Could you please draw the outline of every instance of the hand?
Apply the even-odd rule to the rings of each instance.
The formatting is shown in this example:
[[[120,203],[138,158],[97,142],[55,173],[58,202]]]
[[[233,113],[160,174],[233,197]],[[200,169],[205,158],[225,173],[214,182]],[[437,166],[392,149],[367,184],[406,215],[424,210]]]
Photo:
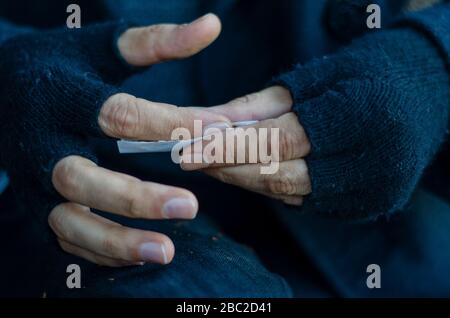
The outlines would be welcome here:
[[[170,239],[163,234],[127,228],[91,212],[91,208],[132,218],[155,219],[193,219],[197,212],[198,204],[194,195],[187,190],[144,181],[97,166],[95,155],[86,141],[86,137],[93,136],[147,140],[170,139],[172,130],[179,127],[193,128],[193,119],[201,119],[209,123],[227,120],[224,116],[195,109],[181,108],[171,105],[144,100],[120,92],[115,85],[133,73],[131,66],[146,66],[167,60],[188,57],[200,51],[216,39],[220,31],[220,20],[210,14],[188,25],[158,25],[141,28],[132,28],[121,34],[116,44],[123,61],[114,56],[112,46],[117,26],[112,24],[84,28],[78,31],[52,31],[47,33],[26,35],[13,39],[1,47],[0,77],[3,83],[9,83],[3,91],[3,104],[8,106],[0,109],[2,118],[9,118],[0,135],[5,147],[2,160],[12,177],[12,185],[21,196],[20,203],[31,202],[27,209],[37,210],[39,218],[48,216],[42,209],[53,203],[48,221],[64,250],[98,264],[110,266],[123,266],[149,262],[168,264],[174,256],[174,246]],[[53,186],[67,202],[54,206],[61,200],[51,195]],[[47,200],[45,205],[37,205],[33,198]]]
[[[310,177],[310,187],[292,186],[293,182],[267,182],[264,176],[259,176],[260,182],[255,182],[257,174],[252,178],[247,174],[252,168],[248,166],[225,168],[213,171],[219,178],[235,184],[239,173],[245,174],[238,183],[252,189],[267,193],[267,184],[276,185],[277,190],[288,188],[292,194],[298,189],[311,191],[303,205],[305,211],[338,218],[368,221],[402,210],[409,200],[421,178],[445,138],[448,127],[450,98],[449,77],[445,60],[434,43],[421,33],[405,27],[368,34],[332,55],[313,60],[278,77],[273,82],[288,89],[293,100],[272,98],[271,108],[265,101],[264,92],[234,103],[238,105],[254,104],[243,116],[236,116],[235,108],[227,107],[232,119],[246,120],[250,118],[262,119],[279,116],[292,108],[307,135],[309,142],[305,142],[303,130],[289,128],[292,137],[294,131],[301,132],[296,138],[280,138],[281,149],[291,149],[288,158],[300,158],[309,153],[309,143],[312,151],[306,159],[308,173]],[[280,169],[286,179],[304,180],[295,169]],[[276,109],[268,116],[259,116],[260,109]],[[297,147],[283,147],[283,145],[295,143]],[[275,126],[281,126],[281,116]],[[227,168],[234,172],[230,178]],[[244,113],[246,108],[242,107],[239,114]],[[303,140],[303,149],[298,143]],[[292,115],[292,126],[295,121]]]
[[[235,132],[238,139],[245,140],[246,129],[279,128],[279,164],[278,171],[273,174],[261,174],[261,168],[267,164],[262,162],[258,154],[256,162],[249,164],[250,152],[250,142],[245,142],[245,148],[238,148],[238,142],[233,149],[223,147],[223,160],[218,163],[204,157],[206,153],[202,153],[203,163],[186,163],[193,162],[192,157],[195,157],[195,145],[186,149],[181,159],[181,167],[185,170],[193,170],[202,169],[205,173],[222,181],[231,184],[280,200],[291,205],[302,205],[303,197],[311,192],[311,186],[307,167],[303,158],[310,153],[310,145],[304,130],[300,124],[296,115],[291,111],[292,101],[289,91],[280,86],[274,86],[260,92],[236,99],[224,105],[208,108],[210,112],[226,116],[232,121],[259,120],[259,123]],[[247,160],[238,164],[237,157],[238,152]],[[270,133],[266,140],[271,140]],[[210,141],[204,141],[205,145]]]

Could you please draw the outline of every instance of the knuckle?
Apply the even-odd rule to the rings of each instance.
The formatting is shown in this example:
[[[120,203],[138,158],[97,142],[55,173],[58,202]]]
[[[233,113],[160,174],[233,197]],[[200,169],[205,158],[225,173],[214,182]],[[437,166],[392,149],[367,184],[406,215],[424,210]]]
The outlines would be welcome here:
[[[280,195],[292,195],[296,194],[298,190],[298,186],[295,180],[291,176],[289,172],[285,172],[281,168],[278,173],[273,175],[269,175],[265,177],[263,181],[266,188],[270,193]]]
[[[296,136],[288,130],[280,128],[279,141],[279,152],[280,160],[284,161],[288,160],[293,159],[295,150],[298,145],[298,140],[297,136]]]
[[[172,41],[168,42],[165,46],[170,49],[164,53],[165,57],[176,57],[189,56],[195,54],[198,50],[197,46],[191,45],[191,43],[187,37],[179,36],[174,36]],[[172,31],[174,35],[179,34],[187,27],[184,25],[176,25]]]
[[[230,103],[233,104],[237,104],[237,105],[254,103],[255,102],[259,100],[260,98],[261,93],[259,92],[255,92],[257,93],[248,94],[244,96],[235,99]]]
[[[165,26],[161,24],[156,24],[144,28],[143,31],[143,37],[149,39],[147,38],[151,38],[157,35],[159,36],[165,29]]]
[[[192,123],[193,124],[194,119],[190,113],[185,109],[177,107],[174,106],[172,112],[174,115],[170,117],[169,126],[171,131],[172,131],[178,128],[182,128],[186,126],[186,123]]]
[[[113,228],[112,226],[103,239],[101,244],[102,248],[102,249],[107,256],[111,258],[117,258],[121,259],[121,244],[120,239],[118,239],[119,235],[119,231],[114,227]]]
[[[144,43],[146,52],[149,52],[149,54],[155,61],[159,61],[163,59],[162,52],[163,47],[161,43],[161,39],[164,33],[167,29],[167,27],[161,24],[156,24],[158,25],[154,25],[144,28],[142,34],[143,38],[142,39],[142,43]]]
[[[106,106],[102,109],[100,122],[102,127],[106,127],[106,133],[112,134],[113,136],[126,137],[131,137],[135,136],[139,127],[139,119],[140,115],[139,108],[139,103],[137,98],[131,95],[125,94],[116,94],[107,102]]]
[[[148,198],[151,193],[147,186],[143,185],[143,183],[139,181],[130,180],[127,188],[128,190],[125,197],[126,207],[127,216],[131,218],[141,218],[143,215],[143,209],[141,204],[142,198]]]
[[[172,139],[172,133],[178,129],[188,129],[193,132],[194,126],[194,120],[191,115],[187,113],[183,110],[177,107],[172,107],[172,116],[166,117],[158,123],[154,125],[153,129],[156,133],[156,130],[161,139]]]
[[[310,145],[309,140],[304,129],[301,125],[296,114],[291,112],[282,116],[277,122],[275,127],[279,127],[279,137],[280,155],[283,160],[287,160],[294,159],[308,155],[310,151]]]

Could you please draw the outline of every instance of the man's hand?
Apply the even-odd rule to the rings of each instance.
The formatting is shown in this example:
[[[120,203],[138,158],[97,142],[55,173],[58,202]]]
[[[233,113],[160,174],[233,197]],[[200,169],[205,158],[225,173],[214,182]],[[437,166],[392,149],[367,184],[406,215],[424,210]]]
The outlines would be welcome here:
[[[279,170],[274,174],[261,174],[261,167],[267,164],[262,162],[258,156],[258,163],[246,164],[237,164],[236,158],[238,153],[245,154],[245,158],[249,159],[249,142],[243,143],[246,149],[237,149],[237,142],[234,149],[223,148],[224,163],[212,163],[202,152],[203,163],[186,163],[191,161],[192,157],[199,157],[194,153],[196,146],[188,147],[181,158],[181,165],[183,169],[188,170],[202,169],[206,173],[224,182],[235,185],[277,199],[292,205],[302,205],[304,195],[310,194],[311,186],[307,166],[303,158],[310,153],[310,145],[304,130],[299,123],[297,116],[291,111],[292,101],[289,91],[279,85],[264,90],[232,101],[224,105],[208,108],[211,113],[225,115],[232,121],[259,120],[259,123],[247,128],[267,128],[269,132],[266,142],[270,140],[270,128],[279,128]],[[245,138],[245,127],[240,134],[237,130],[236,138]],[[230,158],[234,158],[234,163],[230,164]],[[270,145],[270,141],[264,144]]]
[[[170,239],[163,234],[128,228],[92,213],[89,208],[96,209],[132,218],[153,219],[194,219],[198,209],[198,203],[194,195],[187,190],[139,180],[136,178],[99,167],[93,161],[77,156],[69,156],[58,162],[53,171],[53,183],[58,192],[71,202],[55,207],[49,217],[49,224],[57,235],[61,247],[68,252],[82,257],[96,263],[111,266],[129,265],[150,262],[168,264],[174,256],[174,246]],[[180,127],[193,128],[194,119],[201,119],[211,123],[225,118],[223,116],[211,114],[195,109],[181,108],[171,105],[150,102],[127,94],[116,94],[108,99],[101,109],[98,121],[103,132],[110,137],[143,140],[169,139],[173,129]],[[145,66],[172,59],[189,57],[209,45],[220,33],[220,24],[216,16],[208,15],[188,25],[157,25],[145,28],[130,29],[119,38],[118,44],[121,54],[130,65]]]
[[[193,219],[197,213],[198,203],[194,195],[187,190],[139,180],[133,177],[101,168],[94,163],[96,157],[86,140],[92,136],[147,140],[170,139],[172,130],[179,127],[193,128],[194,118],[210,123],[227,120],[224,116],[197,109],[180,108],[173,105],[152,102],[121,93],[116,85],[131,75],[134,67],[142,67],[172,59],[186,58],[202,50],[215,40],[220,32],[221,26],[217,16],[209,14],[187,25],[160,25],[128,29],[112,44],[119,24],[114,23],[95,26],[88,26],[76,31],[61,30],[28,34],[10,40],[0,48],[0,72],[5,91],[2,95],[4,107],[0,108],[1,118],[9,118],[0,135],[7,151],[3,160],[12,177],[13,185],[26,201],[35,203],[32,198],[38,197],[44,204],[54,201],[48,221],[64,250],[101,265],[122,266],[150,262],[168,264],[174,256],[174,245],[167,236],[157,233],[127,228],[91,212],[91,208],[132,218],[153,219]],[[36,211],[38,219],[47,215],[42,206],[28,206],[27,210]],[[61,200],[52,195],[52,185],[68,202],[54,206]],[[124,61],[114,56],[114,44]]]
[[[338,218],[368,221],[402,210],[409,201],[425,171],[445,139],[448,126],[450,98],[449,75],[440,51],[432,41],[414,28],[395,28],[369,34],[354,41],[348,46],[328,56],[312,59],[275,78],[272,82],[286,88],[277,90],[284,93],[274,94],[275,87],[263,92],[234,103],[245,107],[221,106],[220,113],[229,113],[232,120],[263,119],[259,125],[282,128],[280,132],[281,160],[292,160],[281,164],[278,176],[262,176],[251,166],[216,168],[207,171],[227,182],[238,184],[250,189],[270,194],[289,193],[297,196],[309,192],[306,211]],[[307,171],[311,181],[307,178],[306,167],[300,159],[308,154],[311,147],[311,153],[307,161]],[[261,116],[266,109],[276,109],[280,113]],[[290,111],[291,106],[297,117],[283,114]],[[304,129],[294,128],[298,119]],[[235,116],[245,112],[245,117]],[[280,116],[274,120],[263,120]]]

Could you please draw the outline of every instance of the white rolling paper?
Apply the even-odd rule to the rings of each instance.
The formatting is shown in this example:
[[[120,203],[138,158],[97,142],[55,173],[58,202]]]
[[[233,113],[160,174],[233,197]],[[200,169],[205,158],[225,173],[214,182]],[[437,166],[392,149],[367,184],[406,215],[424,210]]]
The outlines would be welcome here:
[[[177,145],[181,148],[180,149],[194,143],[202,139],[204,137],[194,138],[195,139],[186,140],[178,141],[180,140],[162,141],[139,141],[121,140],[117,141],[118,150],[121,154],[144,153],[154,153],[171,152],[173,148]],[[259,122],[257,121],[243,121],[231,123],[234,128],[241,127],[253,125]]]

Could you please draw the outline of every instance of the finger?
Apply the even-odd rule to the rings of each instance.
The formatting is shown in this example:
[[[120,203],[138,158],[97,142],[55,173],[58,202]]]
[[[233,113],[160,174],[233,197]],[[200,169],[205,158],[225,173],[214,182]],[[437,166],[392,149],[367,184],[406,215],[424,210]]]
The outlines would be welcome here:
[[[219,36],[221,29],[221,23],[217,16],[213,14],[207,14],[202,17],[188,24],[183,25],[167,24],[162,24],[138,28],[131,28],[121,35],[118,41],[118,45],[119,51],[124,59],[130,64],[136,66],[145,66],[164,61],[174,59],[178,59],[192,56],[208,46]]]
[[[140,262],[135,263],[116,259],[111,258],[100,255],[79,247],[61,239],[58,239],[58,242],[61,248],[66,252],[70,254],[78,256],[93,263],[103,266],[114,267],[135,266],[144,264]]]
[[[258,163],[267,163],[270,161],[285,161],[297,159],[304,157],[309,154],[311,147],[305,132],[303,128],[300,124],[296,115],[292,112],[283,115],[279,118],[266,120],[252,126],[232,130],[228,129],[223,133],[218,132],[218,136],[214,136],[214,138],[205,138],[201,141],[199,141],[200,145],[195,144],[185,148],[181,160],[181,168],[188,171],[208,168],[213,167],[222,167],[249,163],[253,164]],[[217,138],[222,138],[222,142],[217,142]],[[209,134],[208,129],[204,133]]]
[[[280,86],[273,86],[256,93],[250,94],[236,99],[226,104],[209,108],[206,110],[227,116],[231,121],[264,120],[278,117],[290,111],[293,103],[292,98],[288,90]]]
[[[178,128],[184,128],[188,130],[194,136],[195,120],[202,120],[201,125],[207,125],[219,122],[230,122],[226,116],[205,111],[204,109],[181,107],[162,103],[152,102],[126,94],[117,94],[110,97],[101,108],[98,120],[99,126],[106,135],[117,138],[140,140],[171,140],[173,132]]]
[[[206,169],[205,173],[225,183],[235,185],[251,191],[267,194],[274,195],[278,198],[281,196],[301,196],[308,195],[311,191],[311,185],[306,162],[302,159],[287,161],[279,163],[279,166],[275,169],[273,174],[262,174],[264,164],[240,165],[240,166]]]
[[[73,203],[65,203],[59,205],[53,209],[49,216],[49,225],[58,237],[60,239],[99,255],[109,258],[130,262],[147,262],[165,264],[169,263],[173,259],[174,253],[174,247],[172,241],[165,235],[158,233],[128,228],[92,213],[89,208]]]
[[[157,219],[168,219],[172,218],[187,219],[193,219],[196,215],[198,208],[198,202],[192,193],[183,189],[150,182],[143,182],[136,178],[99,167],[90,160],[76,156],[70,156],[59,161],[54,168],[52,180],[56,190],[63,196],[70,201],[103,211],[134,218]]]
[[[157,140],[160,136],[169,137],[174,127],[178,128],[177,124],[184,124],[184,118],[189,121],[193,116],[184,117],[186,110],[177,111],[173,114],[175,107],[164,104],[151,103],[131,97],[125,99],[121,93],[117,99],[109,98],[117,92],[116,84],[125,79],[135,71],[132,67],[125,67],[115,55],[105,51],[105,49],[111,51],[111,35],[116,33],[117,26],[96,27],[86,34],[82,30],[79,36],[73,36],[73,40],[83,42],[75,45],[82,47],[87,52],[82,52],[88,66],[81,67],[75,72],[67,72],[65,68],[53,67],[42,76],[39,83],[53,86],[54,95],[49,106],[49,114],[53,115],[59,124],[63,125],[76,134],[85,134],[91,136],[103,135],[102,131],[111,137],[148,140],[152,137]],[[185,57],[194,54],[213,42],[220,32],[220,22],[216,16],[209,14],[194,22],[185,26],[167,25],[157,25],[145,28],[134,28],[127,31],[118,39],[119,50],[126,61],[133,65],[147,65],[168,59]],[[96,76],[92,76],[91,64],[94,64],[96,70],[101,76],[101,80]],[[102,34],[105,33],[105,41],[90,37],[93,34]],[[112,103],[111,108],[104,107],[106,99]],[[165,117],[160,118],[154,111],[161,111]],[[225,116],[213,116],[220,121]],[[61,80],[54,82],[55,77]],[[37,99],[43,96],[38,94]],[[50,102],[45,100],[46,105]]]

